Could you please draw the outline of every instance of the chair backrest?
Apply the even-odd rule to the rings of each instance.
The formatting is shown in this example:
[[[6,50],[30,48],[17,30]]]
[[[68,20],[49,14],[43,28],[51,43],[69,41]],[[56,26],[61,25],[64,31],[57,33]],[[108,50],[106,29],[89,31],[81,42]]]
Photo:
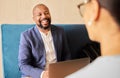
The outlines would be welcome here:
[[[2,41],[2,52],[3,66],[4,78],[20,78],[20,74],[18,66],[18,54],[19,44],[20,36],[21,32],[22,32],[29,28],[34,26],[34,24],[3,24],[1,25]],[[88,37],[87,31],[84,25],[80,24],[53,24],[55,25],[63,27],[65,31],[67,38],[69,47],[72,55],[72,59],[75,59],[85,57],[87,56],[82,49],[88,44],[94,43],[90,41]]]
[[[4,78],[20,78],[20,74],[18,66],[18,51],[19,47],[20,33],[28,28],[32,27],[34,25],[23,25],[19,24],[21,25],[15,24],[3,24],[1,25],[2,41],[2,50],[3,64],[3,70]]]
[[[82,48],[88,44],[92,43],[91,42],[89,39],[87,31],[84,25],[82,24],[70,24],[68,25],[60,25],[64,28],[67,38],[69,47],[71,52],[72,58],[73,59],[81,58],[86,57],[86,55],[83,51],[82,53]],[[58,26],[60,26],[59,24]]]

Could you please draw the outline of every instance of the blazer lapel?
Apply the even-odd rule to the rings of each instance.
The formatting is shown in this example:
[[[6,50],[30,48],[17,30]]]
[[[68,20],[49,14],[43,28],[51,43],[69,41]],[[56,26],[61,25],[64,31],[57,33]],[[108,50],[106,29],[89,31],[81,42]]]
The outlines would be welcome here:
[[[35,27],[36,36],[38,37],[39,41],[39,42],[43,44],[43,41],[40,33],[36,26]]]
[[[43,40],[39,31],[35,25],[35,31],[37,39],[38,39],[39,47],[42,51],[42,53],[46,54],[45,53],[45,47],[43,41]]]
[[[51,25],[51,31],[53,39],[54,45],[56,51],[57,61],[61,58],[60,55],[61,57],[61,53],[59,51],[59,47],[58,43],[59,45],[58,38],[58,34],[56,26]]]

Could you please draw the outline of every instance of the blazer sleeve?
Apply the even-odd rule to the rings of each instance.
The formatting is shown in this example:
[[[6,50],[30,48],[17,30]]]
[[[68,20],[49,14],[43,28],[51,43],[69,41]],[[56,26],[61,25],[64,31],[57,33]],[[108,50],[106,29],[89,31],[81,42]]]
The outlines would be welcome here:
[[[30,43],[27,39],[27,34],[23,34],[23,32],[21,35],[19,49],[18,61],[19,63],[19,68],[23,75],[32,77],[33,78],[40,78],[41,72],[42,74],[43,69],[38,68],[34,66],[32,66],[31,61],[33,61],[32,55],[31,52],[31,48]]]

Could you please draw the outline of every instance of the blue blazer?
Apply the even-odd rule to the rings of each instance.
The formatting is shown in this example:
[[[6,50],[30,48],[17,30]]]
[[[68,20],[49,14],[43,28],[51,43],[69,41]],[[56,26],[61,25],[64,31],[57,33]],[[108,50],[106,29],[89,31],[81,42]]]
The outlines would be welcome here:
[[[40,78],[40,76],[45,67],[46,62],[45,58],[46,60],[45,49],[44,44],[40,33],[39,32],[39,31],[35,25],[34,27],[27,30],[21,34],[19,49],[19,53],[18,57],[19,67],[22,74],[22,76],[31,76],[33,78]],[[68,46],[65,35],[64,30],[60,27],[52,25],[51,26],[51,31],[53,38],[53,40],[56,52],[57,59],[58,63],[60,61],[62,61],[70,59],[70,54]]]

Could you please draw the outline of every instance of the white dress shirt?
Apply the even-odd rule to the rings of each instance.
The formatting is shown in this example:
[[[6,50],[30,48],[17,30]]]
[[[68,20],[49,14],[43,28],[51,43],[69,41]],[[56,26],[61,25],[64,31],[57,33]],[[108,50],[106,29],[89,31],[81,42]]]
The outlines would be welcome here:
[[[40,31],[40,33],[42,37],[45,48],[46,52],[46,69],[47,69],[49,64],[51,63],[55,63],[57,61],[56,54],[53,42],[53,40],[52,35],[50,30],[47,34],[46,34]],[[45,71],[43,71],[41,75],[41,78],[42,78],[43,72]]]

